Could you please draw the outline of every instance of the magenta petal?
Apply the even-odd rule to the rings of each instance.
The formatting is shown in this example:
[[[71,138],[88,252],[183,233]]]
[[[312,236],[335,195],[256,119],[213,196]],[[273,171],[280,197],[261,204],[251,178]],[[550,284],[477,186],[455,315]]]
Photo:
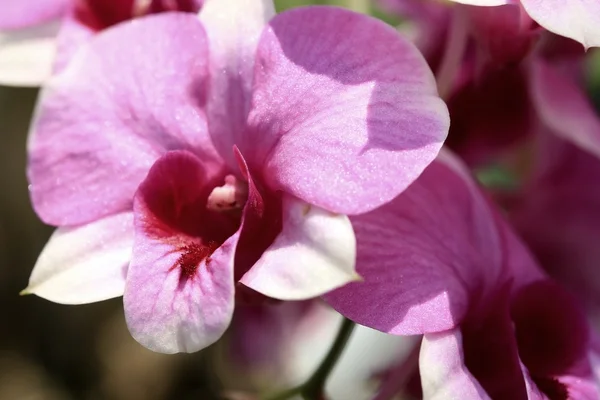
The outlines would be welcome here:
[[[519,357],[520,355],[514,333],[514,325],[511,319],[509,300],[511,288],[511,283],[497,284],[495,288],[489,288],[479,301],[473,305],[472,311],[461,327],[463,342],[464,361],[465,365],[486,391],[492,399],[511,400],[527,400],[527,393],[526,386]]]
[[[462,320],[470,306],[471,297],[488,281],[495,282],[502,267],[501,246],[493,215],[468,173],[444,152],[444,157],[430,165],[418,180],[393,201],[372,212],[351,218],[357,238],[357,271],[364,281],[350,284],[325,296],[328,303],[345,316],[361,324],[392,334],[418,334],[452,329]]]
[[[600,272],[597,261],[600,257],[600,248],[597,240],[600,228],[600,188],[592,184],[600,179],[600,160],[595,156],[566,141],[559,139],[550,132],[539,136],[543,140],[534,177],[524,189],[522,199],[512,208],[511,219],[513,224],[535,254],[545,270],[579,297],[590,311],[594,312],[600,308]]]
[[[522,7],[517,3],[494,7],[466,7],[465,11],[469,14],[473,38],[481,45],[483,51],[494,64],[518,63],[530,50],[538,36],[539,30],[532,29],[533,21],[527,17]]]
[[[68,9],[74,5],[75,0],[3,0],[0,15],[0,30],[7,30],[24,28],[28,27],[61,17]]]
[[[119,25],[96,36],[81,50],[64,71],[51,81],[40,100],[29,143],[29,169],[30,189],[35,209],[45,222],[56,225],[66,225],[84,223],[131,207],[134,192],[154,161],[169,149],[189,149],[203,158],[206,168],[217,160],[208,136],[201,106],[203,99],[203,83],[206,76],[206,47],[204,31],[194,14],[170,13],[145,18],[130,24]]]
[[[530,16],[543,27],[552,32],[575,40],[581,43],[587,48],[600,46],[600,2],[593,0],[520,0],[522,5]]]
[[[57,47],[53,65],[53,71],[55,74],[61,72],[67,66],[69,62],[80,48],[92,38],[97,32],[89,26],[85,24],[71,13],[62,20],[56,41],[57,41]]]
[[[249,116],[249,131],[239,146],[251,165],[263,165],[268,187],[289,193],[308,203],[340,214],[354,214],[368,211],[390,200],[407,187],[434,158],[447,134],[449,120],[446,107],[438,97],[432,74],[421,55],[392,28],[370,17],[334,7],[308,7],[287,11],[273,18],[261,38],[257,53],[252,109]]]
[[[585,93],[572,79],[565,76],[542,60],[538,60],[532,64],[530,79],[532,96],[536,109],[544,123],[552,132],[600,158],[600,120],[591,103],[586,97]]]
[[[579,308],[574,298],[557,284],[546,280],[536,282],[522,288],[513,299],[511,307],[511,314],[515,327],[515,334],[518,343],[520,358],[527,367],[535,381],[535,376],[555,376],[566,373],[587,357],[589,342],[589,332],[586,317]]]
[[[189,352],[197,351],[211,344],[221,336],[228,326],[232,316],[234,304],[234,292],[233,269],[235,249],[238,240],[237,225],[227,214],[207,209],[206,200],[212,186],[199,159],[190,152],[169,152],[155,163],[135,196],[134,215],[135,236],[132,259],[128,273],[124,296],[125,315],[130,332],[137,341],[151,350],[164,353]]]
[[[232,147],[239,142],[245,133],[247,116],[250,109],[251,93],[254,71],[256,49],[262,31],[267,22],[275,13],[272,0],[206,0],[199,15],[207,34],[210,51],[207,105],[207,117],[211,136],[217,148],[232,168],[236,168],[236,161],[231,151]],[[242,153],[246,153],[242,148]]]
[[[590,377],[585,378],[573,376],[564,376],[558,378],[557,381],[565,387],[571,399],[578,400],[595,400],[600,398],[600,393],[597,382],[594,378]]]

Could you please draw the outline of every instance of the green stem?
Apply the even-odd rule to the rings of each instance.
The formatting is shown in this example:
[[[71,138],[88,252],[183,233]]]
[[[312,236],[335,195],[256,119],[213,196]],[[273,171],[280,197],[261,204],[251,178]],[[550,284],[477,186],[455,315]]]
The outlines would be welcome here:
[[[269,397],[267,397],[263,400],[287,400],[291,398],[296,395],[300,394],[302,390],[303,386],[299,386],[281,392]]]
[[[323,399],[323,391],[325,383],[340,357],[350,337],[355,325],[351,320],[344,318],[335,340],[327,355],[318,368],[306,382],[296,387],[267,398],[264,400],[286,400],[295,395],[301,395],[304,400],[319,400]]]
[[[340,357],[353,331],[355,323],[345,317],[335,340],[325,359],[324,359],[319,367],[303,386],[302,395],[305,400],[319,400],[321,399],[324,386],[327,379]]]

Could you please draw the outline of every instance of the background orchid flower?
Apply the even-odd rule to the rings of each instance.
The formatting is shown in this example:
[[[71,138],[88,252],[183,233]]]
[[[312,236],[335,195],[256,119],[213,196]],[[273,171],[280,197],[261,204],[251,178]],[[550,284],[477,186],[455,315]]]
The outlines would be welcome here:
[[[380,21],[339,8],[313,7],[296,9],[274,16],[271,2],[207,1],[200,14],[200,21],[189,13],[165,14],[114,27],[93,38],[49,85],[41,99],[29,142],[31,197],[37,213],[46,222],[60,227],[50,240],[32,274],[28,291],[57,302],[78,303],[96,301],[124,294],[125,316],[133,337],[148,348],[162,352],[195,351],[216,341],[228,326],[234,309],[234,285],[237,281],[266,296],[287,300],[312,298],[358,278],[354,270],[355,237],[347,216],[367,212],[384,204],[406,188],[435,157],[448,131],[448,116],[444,103],[438,98],[432,74],[417,50]]]
[[[570,38],[579,42],[587,48],[600,46],[600,2],[593,0],[574,0],[566,2],[558,0],[451,0],[456,2],[470,5],[492,7],[514,4],[521,6],[533,20],[546,29],[556,34]]]
[[[400,335],[424,334],[419,365],[425,399],[529,399],[534,398],[583,399],[599,396],[587,357],[590,353],[588,323],[571,295],[544,276],[527,251],[482,195],[464,167],[448,153],[443,153],[413,185],[393,201],[374,211],[352,218],[357,238],[357,269],[365,281],[361,283],[352,283],[325,296],[326,300],[338,311],[359,323],[388,333]]]
[[[510,204],[510,215],[515,228],[529,245],[545,270],[575,293],[586,306],[590,316],[594,318],[600,306],[600,298],[598,294],[600,287],[600,275],[597,267],[598,253],[597,241],[600,218],[598,211],[600,204],[600,193],[593,183],[600,179],[600,159],[551,133],[539,137],[536,154],[538,158],[531,177],[525,182],[522,190]]]
[[[94,34],[111,26],[140,16],[170,11],[198,12],[202,4],[201,0],[47,0],[36,1],[4,0],[0,17],[0,84],[19,86],[39,86],[51,75],[52,69],[61,69],[68,61],[74,52]]]
[[[515,194],[507,206],[514,225],[530,246],[546,271],[572,289],[574,293],[578,294],[592,315],[600,304],[598,300],[597,247],[595,240],[599,223],[597,211],[600,205],[600,195],[594,183],[600,178],[600,118],[578,82],[569,69],[562,71],[545,62],[538,61],[534,66],[531,85],[532,95],[542,121],[542,125],[532,147],[532,164],[524,179],[521,190]]]
[[[219,351],[215,352],[215,363],[218,376],[228,392],[246,391],[258,394],[271,393],[298,385],[306,381],[318,367],[325,357],[335,338],[343,317],[319,300],[311,300],[300,302],[281,302],[277,304],[263,304],[237,307],[228,334],[216,347]],[[377,388],[379,379],[377,375],[394,362],[405,357],[415,340],[385,334],[366,327],[356,326],[342,355],[326,384],[327,398],[334,400],[354,399],[359,400],[368,400]]]

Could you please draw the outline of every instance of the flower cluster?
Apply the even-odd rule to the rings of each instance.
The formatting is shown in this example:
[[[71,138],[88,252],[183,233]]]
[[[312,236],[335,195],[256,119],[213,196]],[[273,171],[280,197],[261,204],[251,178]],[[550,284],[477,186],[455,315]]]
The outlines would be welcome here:
[[[354,322],[392,336],[420,335],[413,354],[372,371],[380,400],[400,394],[429,399],[598,399],[595,313],[600,309],[600,191],[593,182],[600,178],[600,119],[586,91],[589,66],[600,40],[600,0],[382,0],[374,4],[403,21],[398,28],[365,14],[334,6],[301,6],[276,14],[272,0],[52,0],[40,1],[6,0],[0,19],[0,82],[42,86],[28,141],[28,176],[33,207],[43,222],[58,227],[38,259],[24,292],[63,304],[83,304],[121,296],[130,334],[146,348],[162,353],[195,352],[210,346],[230,330],[237,365],[262,364],[281,374],[292,361],[280,352],[292,342],[308,343],[336,324],[323,317],[323,302],[346,318],[337,340],[316,374],[288,394],[316,400],[324,397],[323,384]]]

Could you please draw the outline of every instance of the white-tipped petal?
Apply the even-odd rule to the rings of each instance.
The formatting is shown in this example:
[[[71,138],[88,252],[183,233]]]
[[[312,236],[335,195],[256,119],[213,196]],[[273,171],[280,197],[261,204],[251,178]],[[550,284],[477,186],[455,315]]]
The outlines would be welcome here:
[[[54,302],[66,304],[82,304],[95,302],[121,296],[124,290],[126,272],[131,256],[133,240],[133,219],[131,211],[107,217],[92,223],[76,227],[58,228],[51,237],[39,257],[30,277],[29,285],[21,294],[34,294]]]
[[[24,29],[0,32],[0,85],[33,87],[41,85],[50,77],[56,48],[56,37],[59,25],[56,21]]]
[[[254,290],[271,297],[284,300],[301,300],[318,296],[352,281],[361,279],[355,271],[356,241],[351,223],[347,216],[332,213],[289,196],[283,199],[283,230],[255,265],[242,277],[241,282]]]

